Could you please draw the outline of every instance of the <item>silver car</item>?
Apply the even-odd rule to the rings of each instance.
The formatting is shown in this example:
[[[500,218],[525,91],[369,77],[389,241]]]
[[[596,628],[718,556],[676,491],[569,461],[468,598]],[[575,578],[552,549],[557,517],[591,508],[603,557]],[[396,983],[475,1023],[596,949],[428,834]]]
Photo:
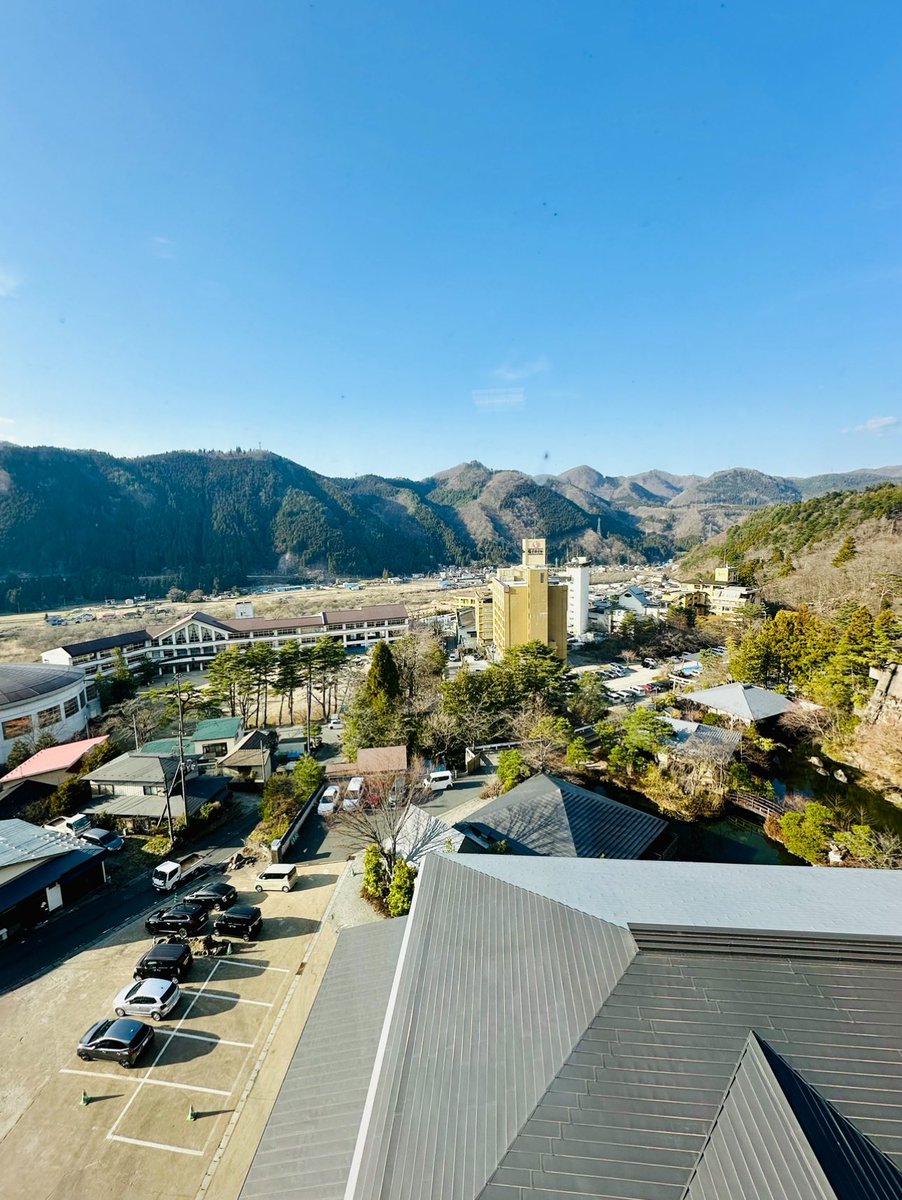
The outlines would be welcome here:
[[[131,1016],[149,1017],[155,1021],[160,1021],[174,1009],[180,998],[181,992],[177,983],[166,979],[149,978],[132,983],[123,988],[113,1001],[113,1008],[118,1017]]]

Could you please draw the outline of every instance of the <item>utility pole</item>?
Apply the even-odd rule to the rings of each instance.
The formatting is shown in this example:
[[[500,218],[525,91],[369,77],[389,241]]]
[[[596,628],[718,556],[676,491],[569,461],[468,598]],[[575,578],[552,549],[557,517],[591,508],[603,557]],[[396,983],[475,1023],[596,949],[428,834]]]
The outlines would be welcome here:
[[[176,673],[176,685],[178,712],[178,745],[179,773],[181,784],[181,793],[184,810],[186,827],[188,823],[188,809],[186,791],[185,768],[183,741],[184,733],[183,710],[180,681],[180,676]]]

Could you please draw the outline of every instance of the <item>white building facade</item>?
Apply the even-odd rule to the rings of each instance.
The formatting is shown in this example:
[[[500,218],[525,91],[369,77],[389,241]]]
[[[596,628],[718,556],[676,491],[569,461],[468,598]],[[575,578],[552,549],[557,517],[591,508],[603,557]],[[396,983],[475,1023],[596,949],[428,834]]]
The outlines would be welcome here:
[[[581,558],[574,560],[558,573],[567,584],[568,589],[567,612],[567,631],[569,636],[582,637],[589,629],[589,593],[591,568],[588,559]]]
[[[259,618],[246,616],[225,620],[197,611],[168,624],[62,646],[42,653],[42,662],[68,667],[80,667],[90,675],[113,671],[117,650],[121,650],[127,666],[133,670],[146,660],[162,675],[205,669],[219,651],[264,643],[277,650],[293,639],[302,646],[315,644],[322,636],[329,636],[349,650],[364,650],[379,640],[396,641],[410,630],[406,606],[387,604],[349,610],[331,610],[295,617]]]
[[[28,664],[0,664],[0,763],[5,763],[14,742],[18,740],[32,741],[44,734],[50,734],[59,742],[71,740],[86,733],[89,717],[99,715],[99,705],[94,684],[86,679],[84,670],[67,665]]]

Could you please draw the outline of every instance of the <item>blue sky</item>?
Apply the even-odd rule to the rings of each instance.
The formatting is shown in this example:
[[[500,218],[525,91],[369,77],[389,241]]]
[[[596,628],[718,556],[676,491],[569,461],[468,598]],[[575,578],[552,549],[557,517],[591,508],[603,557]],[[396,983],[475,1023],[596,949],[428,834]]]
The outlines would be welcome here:
[[[793,475],[902,461],[902,10],[897,2],[642,0],[492,3],[452,0],[142,3],[5,0],[0,18],[0,438],[138,454],[173,448],[268,447],[327,474],[426,474],[469,458],[537,473],[588,463],[609,474],[655,468],[703,473],[737,464]]]

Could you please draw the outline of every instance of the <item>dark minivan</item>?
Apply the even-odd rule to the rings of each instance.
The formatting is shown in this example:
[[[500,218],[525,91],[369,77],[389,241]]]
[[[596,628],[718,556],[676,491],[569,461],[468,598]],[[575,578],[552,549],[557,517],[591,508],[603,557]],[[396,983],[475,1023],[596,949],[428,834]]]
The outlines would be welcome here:
[[[217,917],[214,922],[214,933],[220,937],[238,937],[246,941],[255,940],[259,935],[262,923],[260,907],[248,905],[236,905]]]
[[[193,954],[188,944],[180,943],[159,943],[143,954],[136,964],[133,977],[137,980],[152,978],[180,981],[185,978],[193,962]]]

